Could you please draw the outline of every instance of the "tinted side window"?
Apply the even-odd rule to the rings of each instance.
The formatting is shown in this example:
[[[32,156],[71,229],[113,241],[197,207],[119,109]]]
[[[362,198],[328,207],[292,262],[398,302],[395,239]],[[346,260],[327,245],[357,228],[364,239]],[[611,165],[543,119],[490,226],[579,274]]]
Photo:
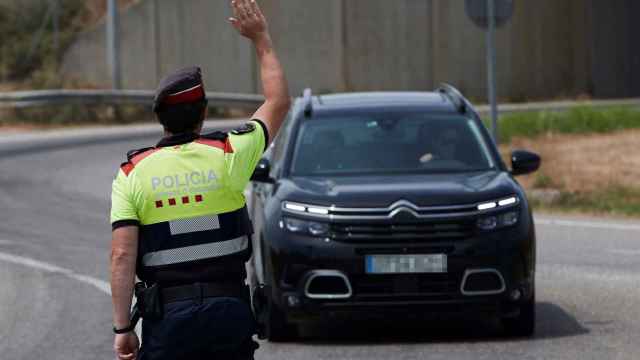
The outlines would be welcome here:
[[[291,129],[293,121],[293,111],[290,111],[287,115],[282,126],[282,128],[276,137],[272,146],[270,159],[272,164],[273,170],[272,174],[278,174],[282,166],[282,161],[286,152],[286,145]]]

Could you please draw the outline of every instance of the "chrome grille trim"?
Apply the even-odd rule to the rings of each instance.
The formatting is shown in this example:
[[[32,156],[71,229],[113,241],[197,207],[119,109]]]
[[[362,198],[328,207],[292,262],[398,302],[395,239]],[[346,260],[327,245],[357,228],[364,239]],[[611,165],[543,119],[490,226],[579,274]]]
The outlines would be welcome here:
[[[478,210],[478,205],[485,202],[462,205],[449,205],[420,207],[408,201],[404,200],[397,201],[385,208],[362,208],[327,206],[320,206],[290,202],[286,202],[287,203],[304,207],[327,210],[328,214],[321,214],[287,209],[284,201],[282,204],[282,211],[289,214],[301,215],[313,218],[329,220],[388,220],[393,219],[399,212],[407,212],[417,219],[423,220],[428,219],[452,219],[470,217],[487,213],[504,210],[518,206],[520,202],[519,198],[513,195],[518,200],[513,204],[485,210]]]

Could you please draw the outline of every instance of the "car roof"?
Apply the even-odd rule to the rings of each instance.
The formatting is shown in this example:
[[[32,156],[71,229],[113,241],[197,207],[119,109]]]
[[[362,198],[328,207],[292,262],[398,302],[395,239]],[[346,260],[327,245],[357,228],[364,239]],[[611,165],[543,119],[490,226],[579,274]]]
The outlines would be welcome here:
[[[439,92],[361,92],[357,93],[344,93],[314,96],[312,100],[313,113],[319,113],[341,111],[361,111],[407,109],[422,110],[445,113],[458,113],[455,106],[450,98],[443,93]]]

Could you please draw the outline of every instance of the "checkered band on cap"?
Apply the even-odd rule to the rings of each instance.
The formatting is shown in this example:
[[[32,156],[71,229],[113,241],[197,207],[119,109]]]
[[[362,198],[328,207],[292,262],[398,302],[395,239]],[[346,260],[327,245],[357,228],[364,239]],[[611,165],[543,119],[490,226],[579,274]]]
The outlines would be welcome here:
[[[157,112],[165,105],[171,105],[194,102],[202,99],[206,99],[206,95],[202,79],[201,68],[193,66],[181,69],[174,72],[162,79],[156,91],[154,102],[153,111]]]
[[[177,235],[190,233],[203,231],[220,229],[220,224],[218,215],[212,215],[210,216],[205,216],[171,221],[169,222],[171,235]]]
[[[144,255],[142,261],[144,266],[159,266],[177,264],[191,261],[209,259],[231,255],[242,252],[248,248],[248,236],[241,237],[225,241],[185,247],[148,253]]]

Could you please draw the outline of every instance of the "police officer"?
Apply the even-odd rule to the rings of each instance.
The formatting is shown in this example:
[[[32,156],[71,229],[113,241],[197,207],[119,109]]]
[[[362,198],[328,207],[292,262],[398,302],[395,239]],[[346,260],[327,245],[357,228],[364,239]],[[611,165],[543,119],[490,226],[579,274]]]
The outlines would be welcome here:
[[[245,263],[251,255],[251,228],[243,191],[271,137],[275,137],[291,103],[284,74],[272,45],[265,18],[256,2],[251,0],[236,0],[232,2],[234,17],[228,20],[241,35],[251,40],[257,51],[266,101],[243,127],[227,133],[200,134],[206,113],[207,101],[200,69],[195,67],[181,70],[160,81],[154,104],[154,111],[165,130],[165,137],[154,147],[129,152],[113,183],[111,219],[113,230],[111,265],[115,341],[114,348],[118,359],[251,359],[258,344],[251,339],[256,330],[245,283]],[[142,309],[142,346],[138,352],[139,342],[129,317],[136,273],[142,283],[135,284],[137,301]]]

